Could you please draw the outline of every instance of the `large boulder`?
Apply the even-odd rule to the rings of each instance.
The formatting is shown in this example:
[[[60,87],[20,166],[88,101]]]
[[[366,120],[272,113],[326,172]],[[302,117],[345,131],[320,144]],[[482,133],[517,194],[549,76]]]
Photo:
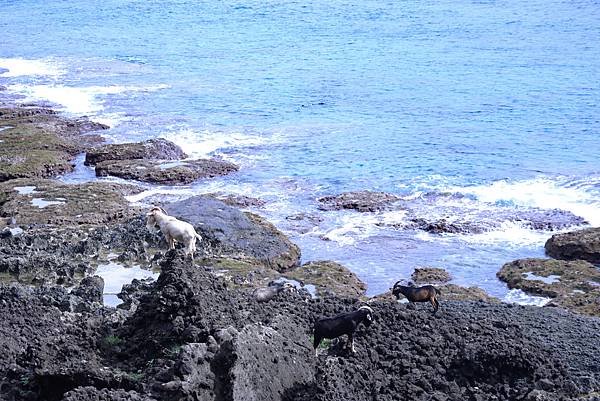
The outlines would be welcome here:
[[[298,246],[290,242],[288,238],[271,224],[259,216],[251,213],[241,211],[211,197],[201,196],[196,196],[185,200],[166,205],[165,209],[169,214],[192,224],[203,238],[201,247],[207,248],[211,255],[218,256],[230,257],[261,264],[279,271],[287,270],[299,264],[300,252]]]
[[[187,184],[199,179],[216,177],[226,175],[239,169],[235,164],[221,160],[215,159],[204,159],[196,160],[176,161],[149,159],[145,160],[141,159],[135,159],[133,160],[108,160],[97,163],[95,169],[96,175],[101,177],[106,176],[112,176],[152,183],[163,184]]]
[[[92,146],[102,142],[101,136],[88,134],[89,132],[109,128],[104,125],[91,122],[86,119],[67,119],[48,109],[38,108],[18,108],[0,108],[0,182],[17,178],[29,178],[34,177],[49,178],[72,171],[74,167],[72,161],[74,157]]]
[[[588,228],[586,229],[553,235],[545,244],[546,253],[553,258],[567,260],[575,260],[579,259],[586,260],[592,263],[600,263],[600,228]]]
[[[507,283],[509,288],[517,288],[534,295],[550,297],[556,305],[579,312],[595,316],[600,316],[600,270],[590,263],[582,260],[569,261],[531,258],[529,259],[521,259],[505,264],[497,274],[498,278]]]
[[[158,138],[136,143],[110,144],[88,150],[86,154],[85,165],[93,165],[106,160],[122,160],[145,159],[174,160],[179,160],[188,157],[181,148],[172,142],[162,138]]]
[[[216,399],[243,401],[268,400],[279,401],[289,398],[290,393],[296,388],[309,385],[314,378],[314,368],[315,362],[312,351],[308,346],[306,339],[297,339],[285,336],[273,328],[252,324],[245,327],[234,335],[232,339],[223,343],[213,362],[218,380],[218,395]],[[291,327],[292,323],[288,318],[284,324]]]

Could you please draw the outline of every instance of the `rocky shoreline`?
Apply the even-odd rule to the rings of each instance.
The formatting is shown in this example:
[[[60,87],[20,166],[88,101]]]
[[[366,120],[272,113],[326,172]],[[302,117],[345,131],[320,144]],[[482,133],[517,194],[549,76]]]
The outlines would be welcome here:
[[[171,214],[192,223],[204,240],[198,243],[199,255],[193,262],[178,250],[166,252],[163,237],[144,228],[144,207],[132,206],[125,197],[143,190],[136,184],[105,183],[67,184],[51,179],[73,169],[72,159],[85,151],[87,164],[96,166],[97,176],[137,170],[136,176],[120,176],[138,181],[178,184],[235,172],[238,167],[220,160],[188,161],[182,150],[162,139],[135,144],[106,145],[96,131],[106,128],[83,119],[69,120],[45,108],[4,107],[0,111],[0,356],[0,400],[342,400],[600,400],[600,277],[597,264],[599,229],[556,235],[547,244],[548,254],[556,258],[508,262],[497,275],[511,287],[553,298],[552,307],[540,308],[502,304],[476,288],[465,289],[449,283],[450,277],[438,269],[418,269],[412,277],[417,283],[434,283],[442,289],[441,311],[433,317],[428,306],[398,303],[387,294],[367,299],[364,284],[351,272],[333,261],[319,261],[300,265],[300,249],[263,217],[240,210],[228,196],[198,196],[162,206]],[[375,323],[368,328],[360,327],[355,338],[357,354],[344,351],[345,338],[323,345],[316,358],[311,346],[312,324],[318,318],[352,310],[367,303],[375,312]],[[104,281],[95,274],[99,262],[111,259],[161,269],[157,281],[134,280],[117,295],[124,302],[116,308],[103,305]],[[366,192],[321,198],[325,210],[354,208],[365,213],[397,205],[400,200],[388,194]],[[254,289],[282,279],[296,284],[300,291],[281,294],[269,302],[258,302],[253,296]],[[414,224],[430,232],[464,229],[470,222],[419,221],[416,215]],[[551,219],[557,227],[574,217],[556,214]],[[546,221],[537,214],[531,221]]]

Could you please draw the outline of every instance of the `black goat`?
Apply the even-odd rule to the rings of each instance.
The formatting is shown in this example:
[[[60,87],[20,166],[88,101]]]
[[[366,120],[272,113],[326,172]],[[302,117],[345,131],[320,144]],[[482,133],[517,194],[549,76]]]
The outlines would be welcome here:
[[[319,345],[324,338],[333,339],[346,334],[348,335],[348,345],[350,345],[352,352],[356,352],[354,348],[353,335],[359,324],[364,323],[367,327],[371,325],[373,318],[373,310],[367,306],[362,306],[356,311],[344,313],[328,318],[322,318],[315,322],[314,329],[314,341],[313,346],[315,350],[315,355],[317,355],[317,349]]]
[[[404,295],[409,302],[430,302],[434,309],[434,315],[438,310],[440,305],[436,295],[441,295],[441,291],[432,285],[427,285],[419,287],[400,285],[401,281],[397,281],[393,286],[392,293],[398,299],[400,298],[400,294]]]

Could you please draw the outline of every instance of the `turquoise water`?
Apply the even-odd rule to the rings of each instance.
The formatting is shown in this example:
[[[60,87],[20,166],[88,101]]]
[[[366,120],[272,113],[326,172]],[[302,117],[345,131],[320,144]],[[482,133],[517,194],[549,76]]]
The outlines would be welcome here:
[[[304,260],[333,259],[345,263],[368,282],[370,294],[383,290],[417,266],[432,265],[449,269],[458,283],[479,285],[501,297],[508,292],[494,277],[501,264],[518,257],[543,256],[543,242],[553,233],[530,229],[502,216],[529,208],[565,210],[584,218],[592,225],[600,225],[600,139],[600,4],[596,1],[329,1],[325,2],[251,1],[5,1],[0,0],[0,86],[0,100],[15,102],[52,102],[71,114],[86,115],[110,125],[109,138],[117,142],[163,136],[175,141],[194,156],[218,155],[241,164],[242,170],[232,177],[179,189],[153,188],[176,197],[218,190],[256,196],[268,202],[259,212],[269,218],[301,245]],[[400,227],[403,212],[376,214],[318,211],[316,197],[365,188],[403,195],[422,216],[495,221],[500,225],[480,234],[438,236]],[[461,201],[441,195],[429,201],[422,196],[449,193],[465,195]],[[300,213],[311,215],[313,223],[288,219]],[[89,179],[85,168],[73,180]]]

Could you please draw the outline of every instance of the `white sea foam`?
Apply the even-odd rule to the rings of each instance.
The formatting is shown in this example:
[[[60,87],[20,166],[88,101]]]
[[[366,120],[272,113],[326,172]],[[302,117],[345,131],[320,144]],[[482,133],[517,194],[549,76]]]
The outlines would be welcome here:
[[[95,115],[104,109],[104,103],[102,96],[118,94],[128,92],[151,92],[167,88],[167,85],[135,86],[121,86],[117,85],[107,86],[72,87],[60,85],[32,85],[14,84],[7,87],[8,90],[25,96],[24,101],[38,101],[42,100],[57,104],[64,107],[65,111],[77,115]],[[108,118],[114,118],[115,114],[110,114]]]
[[[66,72],[62,63],[52,59],[47,59],[33,60],[18,58],[0,58],[0,67],[9,70],[0,74],[0,76],[5,77],[34,76],[58,77],[65,74]]]
[[[321,235],[325,239],[333,241],[343,246],[354,245],[356,242],[369,237],[379,230],[377,224],[380,220],[378,215],[370,213],[355,213],[349,212],[349,213],[342,215],[336,223],[336,228],[327,231]]]
[[[461,235],[460,239],[466,243],[482,245],[497,245],[506,244],[511,247],[521,247],[543,245],[548,238],[554,233],[550,232],[533,230],[516,222],[505,221],[501,223],[499,227],[495,229],[481,233],[466,235]]]
[[[516,181],[512,182],[505,180],[495,182],[490,185],[467,187],[453,187],[452,191],[476,196],[479,201],[491,203],[509,203],[519,206],[547,209],[559,209],[568,211],[587,220],[592,226],[600,226],[600,198],[589,190],[599,177],[591,177],[587,180],[581,181],[576,185],[566,179],[552,179],[541,177],[531,180]]]
[[[191,158],[200,158],[212,156],[217,153],[230,149],[245,148],[259,146],[275,141],[275,137],[271,136],[270,137],[253,134],[249,134],[238,132],[215,132],[206,130],[202,131],[197,131],[190,129],[186,129],[166,134],[165,138],[175,143],[185,150]]]
[[[512,303],[522,305],[529,305],[542,307],[549,303],[551,300],[550,298],[537,296],[532,296],[527,294],[521,290],[517,289],[512,289],[505,295],[502,301],[508,303]]]

